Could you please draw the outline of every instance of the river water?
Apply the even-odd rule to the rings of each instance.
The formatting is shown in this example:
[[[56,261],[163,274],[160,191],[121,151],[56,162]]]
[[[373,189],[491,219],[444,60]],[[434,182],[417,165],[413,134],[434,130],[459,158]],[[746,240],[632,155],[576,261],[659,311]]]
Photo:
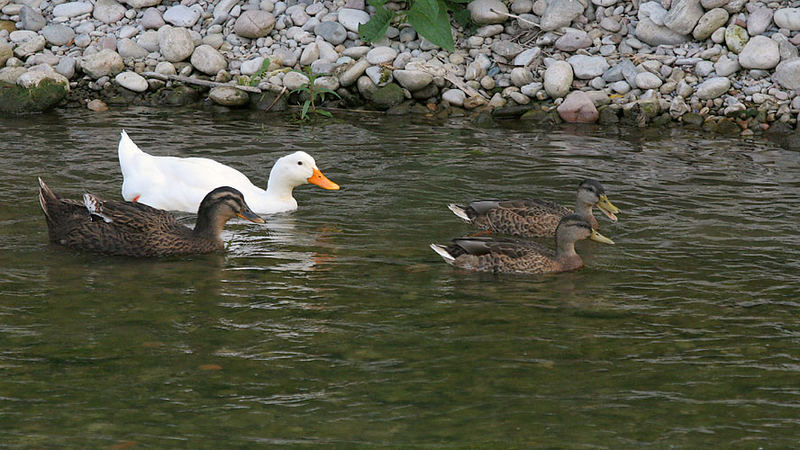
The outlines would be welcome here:
[[[0,441],[10,446],[247,448],[255,445],[583,447],[687,446],[794,446],[800,433],[800,225],[800,155],[759,140],[744,140],[681,130],[569,127],[543,129],[513,122],[482,129],[469,121],[337,114],[335,120],[311,127],[256,113],[133,108],[98,114],[78,109],[0,121]],[[81,254],[49,244],[38,202],[36,176],[40,176],[57,192],[76,199],[84,191],[118,199],[121,183],[115,147],[123,127],[144,150],[157,155],[206,156],[238,168],[262,186],[275,158],[300,149],[312,153],[322,171],[344,189],[335,193],[306,185],[295,190],[299,211],[268,217],[265,226],[233,221],[225,230],[226,254],[147,260]],[[620,213],[616,224],[597,214],[604,234],[617,241],[613,247],[584,241],[577,245],[587,267],[572,273],[525,277],[463,273],[445,264],[427,245],[472,232],[445,208],[448,203],[488,197],[540,197],[573,204],[577,183],[586,176],[600,179]],[[180,213],[181,221],[192,225],[193,215]]]

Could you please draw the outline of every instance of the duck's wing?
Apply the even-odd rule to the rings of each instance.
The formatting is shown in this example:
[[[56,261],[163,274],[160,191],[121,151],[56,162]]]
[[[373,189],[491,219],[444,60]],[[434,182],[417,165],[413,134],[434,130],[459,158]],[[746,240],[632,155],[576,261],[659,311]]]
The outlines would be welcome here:
[[[194,157],[184,158],[165,156],[154,156],[142,151],[123,133],[119,147],[119,160],[123,178],[122,195],[125,200],[142,203],[165,210],[177,210],[196,213],[200,203],[207,193],[220,186],[231,186],[243,191],[257,189],[246,176],[237,170],[211,159]]]
[[[172,232],[177,229],[188,228],[180,224],[171,213],[140,203],[112,201],[105,201],[91,194],[84,194],[85,213],[88,213],[90,220],[97,223],[98,227],[117,230],[128,233],[147,233]],[[106,226],[100,223],[101,220]]]
[[[466,207],[461,208],[464,216],[468,217],[469,221],[482,228],[505,234],[529,237],[542,237],[553,236],[560,219],[572,211],[567,208],[550,201],[534,199],[516,199],[514,200],[481,200],[472,202]],[[451,204],[451,209],[458,214]]]
[[[452,242],[453,251],[460,254],[468,254],[478,256],[490,254],[501,255],[511,258],[520,258],[535,253],[548,254],[553,252],[545,246],[536,242],[507,238],[483,237],[463,237],[453,239]]]

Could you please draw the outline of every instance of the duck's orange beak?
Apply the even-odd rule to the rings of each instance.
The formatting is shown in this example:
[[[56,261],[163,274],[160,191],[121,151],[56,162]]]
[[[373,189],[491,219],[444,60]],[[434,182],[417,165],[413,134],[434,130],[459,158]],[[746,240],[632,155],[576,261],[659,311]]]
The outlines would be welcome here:
[[[340,190],[340,186],[328,179],[318,168],[314,168],[312,176],[307,179],[307,182],[318,186],[324,189],[331,190]]]

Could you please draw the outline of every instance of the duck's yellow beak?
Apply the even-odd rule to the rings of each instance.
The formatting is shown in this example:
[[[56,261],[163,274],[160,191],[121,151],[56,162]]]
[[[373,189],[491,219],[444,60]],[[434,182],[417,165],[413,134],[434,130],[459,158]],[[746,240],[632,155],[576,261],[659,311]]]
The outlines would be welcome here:
[[[324,189],[331,190],[340,190],[340,186],[328,179],[318,168],[314,168],[312,176],[307,179],[307,182],[318,186]]]
[[[589,238],[594,241],[607,244],[613,245],[614,243],[612,240],[604,236],[595,230],[592,230],[592,234]]]
[[[236,215],[243,219],[256,223],[265,223],[265,220],[256,214],[248,207],[247,207],[240,213]]]
[[[618,220],[615,214],[619,213],[619,209],[613,205],[605,194],[601,194],[599,197],[600,199],[596,205],[608,218],[615,222]]]

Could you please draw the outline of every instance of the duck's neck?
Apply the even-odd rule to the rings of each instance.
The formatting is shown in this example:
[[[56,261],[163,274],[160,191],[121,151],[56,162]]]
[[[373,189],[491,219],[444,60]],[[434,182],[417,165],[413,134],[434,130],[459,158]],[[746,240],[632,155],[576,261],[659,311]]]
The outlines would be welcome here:
[[[292,182],[282,175],[273,170],[270,175],[267,186],[267,191],[266,189],[267,196],[280,201],[289,201],[293,199],[293,190],[295,186]]]
[[[221,241],[221,233],[227,220],[219,215],[202,214],[198,214],[196,224],[193,233],[196,237],[217,241]]]
[[[557,247],[555,258],[562,266],[566,270],[570,270],[579,268],[583,266],[582,260],[575,250],[574,242],[562,242],[556,241]]]
[[[589,203],[584,202],[579,199],[576,202],[575,213],[589,221],[593,229],[598,229],[599,224],[593,214],[593,205]]]

